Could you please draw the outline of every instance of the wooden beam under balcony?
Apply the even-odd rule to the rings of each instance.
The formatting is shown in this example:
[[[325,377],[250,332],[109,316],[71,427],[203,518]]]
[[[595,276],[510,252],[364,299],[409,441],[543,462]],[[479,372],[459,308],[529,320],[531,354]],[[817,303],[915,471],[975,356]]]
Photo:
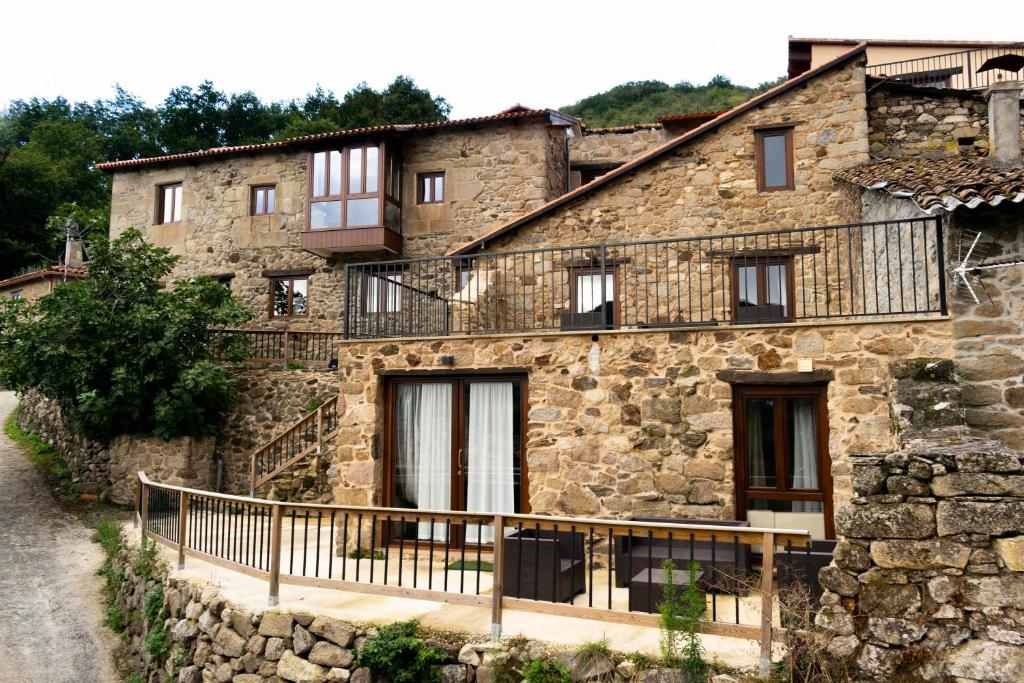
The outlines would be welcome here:
[[[387,251],[398,255],[402,253],[402,236],[390,229],[383,227],[362,227],[358,228],[345,228],[312,230],[301,233],[300,238],[301,249],[328,259],[332,254],[366,251]]]

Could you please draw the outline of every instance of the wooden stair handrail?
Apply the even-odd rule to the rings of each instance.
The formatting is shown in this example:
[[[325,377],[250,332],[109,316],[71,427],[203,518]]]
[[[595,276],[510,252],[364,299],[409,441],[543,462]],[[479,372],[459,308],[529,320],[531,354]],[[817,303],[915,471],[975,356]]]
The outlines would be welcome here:
[[[335,395],[325,401],[314,410],[298,419],[252,454],[250,466],[250,494],[254,495],[257,488],[263,485],[312,453],[320,451],[324,443],[334,437],[338,430],[338,419],[336,412],[339,395]],[[299,449],[297,454],[292,454],[282,461],[275,463],[269,472],[259,470],[265,461],[265,456],[280,444],[285,443],[293,434],[307,434],[310,426],[315,424],[313,442]],[[324,414],[329,412],[336,413],[331,429],[324,431]]]

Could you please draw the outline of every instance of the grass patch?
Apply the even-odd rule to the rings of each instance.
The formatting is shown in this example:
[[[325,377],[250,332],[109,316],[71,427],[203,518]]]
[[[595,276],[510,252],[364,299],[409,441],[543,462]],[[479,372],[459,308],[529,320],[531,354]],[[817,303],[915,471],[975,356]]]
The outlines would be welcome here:
[[[22,430],[16,423],[21,410],[20,404],[8,416],[4,423],[4,433],[19,446],[36,466],[50,484],[74,502],[79,498],[72,484],[70,471],[56,448],[42,440],[37,434]]]
[[[380,550],[374,550],[372,553],[368,550],[362,548],[358,548],[349,552],[348,559],[357,560],[366,559],[381,560],[385,559],[385,553]]]
[[[474,571],[493,572],[493,563],[484,561],[478,562],[474,560],[457,560],[447,566],[448,570],[456,571],[461,570],[470,571]]]

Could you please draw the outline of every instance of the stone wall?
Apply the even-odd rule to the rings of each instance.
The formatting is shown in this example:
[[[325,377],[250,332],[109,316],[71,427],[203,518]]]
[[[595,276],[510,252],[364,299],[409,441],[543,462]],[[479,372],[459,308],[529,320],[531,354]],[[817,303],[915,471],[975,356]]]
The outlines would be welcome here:
[[[237,392],[232,408],[223,421],[217,439],[216,454],[223,462],[223,491],[248,496],[251,482],[250,472],[251,458],[254,451],[308,412],[315,405],[338,393],[338,376],[336,372],[307,370],[287,370],[274,368],[252,369],[232,371],[231,377],[235,384]],[[305,468],[297,469],[297,489],[290,498],[296,498],[300,492],[317,499],[329,488],[325,482],[328,459],[310,459]],[[309,487],[302,487],[309,475],[315,480]]]
[[[974,157],[987,155],[989,142],[988,133],[987,106],[983,92],[925,89],[892,83],[888,83],[872,90],[868,98],[868,110],[870,153],[875,158],[921,157],[936,158],[961,155]]]
[[[624,162],[648,151],[659,145],[667,139],[662,124],[652,124],[610,128],[584,129],[582,136],[572,139],[570,146],[570,161],[572,165],[599,162]]]
[[[344,296],[343,275],[345,262],[394,258],[380,253],[354,253],[327,260],[299,249],[300,235],[306,228],[308,151],[292,151],[221,157],[186,165],[148,167],[114,173],[111,212],[111,237],[132,226],[141,229],[150,243],[168,247],[182,257],[171,278],[196,275],[231,275],[231,290],[237,298],[254,312],[256,325],[285,325],[322,329],[340,328]],[[404,142],[402,202],[406,257],[445,253],[452,245],[469,240],[496,223],[512,219],[565,191],[565,131],[544,119],[471,128],[455,128],[417,134]],[[308,315],[286,320],[268,321],[269,285],[263,271],[309,271]],[[182,221],[170,224],[154,225],[158,184],[182,182]],[[446,174],[446,201],[441,204],[417,204],[416,172],[443,170]],[[249,216],[250,187],[263,184],[276,184],[276,212],[269,216]]]
[[[1024,665],[1024,470],[1022,454],[996,442],[963,440],[950,442],[922,441],[902,451],[851,457],[853,484],[857,497],[837,511],[836,524],[840,540],[833,564],[820,572],[821,583],[827,588],[816,623],[831,639],[828,650],[837,657],[849,657],[862,674],[875,680],[1019,681]]]
[[[860,196],[846,184],[833,181],[833,171],[869,161],[864,68],[852,63],[783,94],[694,141],[581,198],[538,219],[488,246],[495,250],[670,237],[691,237],[733,232],[848,223],[860,220]],[[794,123],[795,189],[791,191],[757,192],[754,126]]]
[[[530,504],[534,512],[608,517],[651,516],[734,518],[732,381],[763,381],[765,373],[794,372],[799,358],[812,359],[822,382],[832,375],[828,390],[829,433],[835,503],[850,499],[848,453],[889,449],[896,443],[889,394],[895,378],[888,367],[892,360],[951,355],[948,321],[738,328],[698,331],[624,331],[599,334],[566,334],[349,342],[339,345],[340,388],[345,404],[335,463],[340,475],[334,490],[335,501],[342,504],[382,505],[384,382],[381,372],[433,372],[455,374],[468,369],[522,369],[528,376],[528,417],[526,450]],[[443,356],[454,357],[454,366],[442,365]]]
[[[212,489],[215,482],[214,437],[198,438],[184,437],[168,440],[152,437],[121,435],[106,443],[86,439],[76,432],[61,410],[57,402],[46,398],[36,391],[31,391],[21,398],[18,427],[34,432],[57,449],[67,464],[74,484],[79,491],[96,494],[107,493],[114,502],[128,504],[135,500],[137,473],[142,470],[155,481],[175,485]]]

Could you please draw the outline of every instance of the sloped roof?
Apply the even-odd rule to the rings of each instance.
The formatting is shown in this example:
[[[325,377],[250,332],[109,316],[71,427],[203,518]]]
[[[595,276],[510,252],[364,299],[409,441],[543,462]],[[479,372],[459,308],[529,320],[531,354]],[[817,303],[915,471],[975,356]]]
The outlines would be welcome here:
[[[113,161],[97,164],[96,168],[108,171],[133,168],[141,166],[274,150],[291,147],[299,147],[310,143],[385,133],[398,133],[462,127],[543,117],[561,121],[568,125],[579,123],[575,118],[552,109],[533,109],[517,104],[493,115],[423,123],[401,124],[390,124],[333,131],[299,136],[263,143],[212,148],[190,152],[135,159]]]
[[[49,278],[64,277],[65,273],[65,267],[57,265],[14,276],[0,281],[0,289],[5,289],[36,280]],[[87,272],[86,268],[80,268],[68,267],[66,270],[68,279],[79,279],[86,276]]]
[[[943,159],[906,158],[892,159],[837,171],[834,177],[868,189],[884,191],[894,197],[911,199],[921,209],[932,214],[942,211],[951,211],[960,206],[974,208],[983,204],[994,206],[1004,201],[1024,202],[1024,164],[1007,169],[987,164],[984,158],[951,157]]]
[[[723,113],[711,120],[636,157],[619,167],[565,194],[510,222],[500,226],[471,241],[450,250],[447,255],[460,255],[472,251],[505,234],[526,225],[567,204],[595,192],[619,178],[629,174],[691,142],[699,139],[745,113],[762,105],[822,75],[863,56],[867,48],[863,43],[812,70],[803,73]]]

